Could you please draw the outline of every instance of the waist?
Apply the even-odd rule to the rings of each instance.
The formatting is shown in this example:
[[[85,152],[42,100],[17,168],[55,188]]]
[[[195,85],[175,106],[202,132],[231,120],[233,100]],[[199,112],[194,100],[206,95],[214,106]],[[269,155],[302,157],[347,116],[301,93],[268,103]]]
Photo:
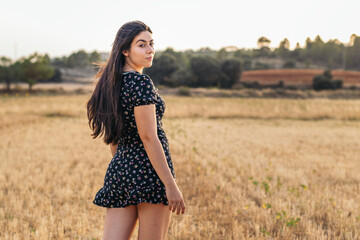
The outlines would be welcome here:
[[[143,144],[143,143],[139,135],[137,134],[135,135],[126,135],[122,136],[119,140],[119,144],[128,146],[129,145],[133,145],[142,146]],[[161,142],[166,141],[167,141],[167,138],[165,132],[161,131],[159,132],[158,130],[157,134],[158,138]]]

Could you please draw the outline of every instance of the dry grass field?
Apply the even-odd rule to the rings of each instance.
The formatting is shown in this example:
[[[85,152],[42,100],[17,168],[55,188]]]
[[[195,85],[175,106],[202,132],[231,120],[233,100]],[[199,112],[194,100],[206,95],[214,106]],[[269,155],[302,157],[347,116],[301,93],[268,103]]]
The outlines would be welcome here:
[[[315,69],[271,69],[267,70],[244,71],[241,80],[244,81],[257,81],[261,84],[274,84],[279,82],[279,80],[283,80],[285,85],[311,85],[314,76],[323,73],[323,70]],[[333,70],[332,72],[334,79],[343,79],[344,87],[355,86],[360,86],[360,71],[351,71]]]
[[[236,239],[360,239],[360,100],[334,100],[322,99],[300,100],[276,99],[207,98],[164,96],[166,107],[163,123],[168,137],[178,184],[184,196],[187,209],[185,215],[172,214],[168,240],[207,239],[217,240]],[[102,184],[107,166],[111,159],[110,148],[99,139],[92,140],[87,123],[85,105],[89,95],[67,96],[0,96],[0,239],[102,239],[104,209],[92,204],[93,197]],[[132,239],[137,239],[136,229]]]

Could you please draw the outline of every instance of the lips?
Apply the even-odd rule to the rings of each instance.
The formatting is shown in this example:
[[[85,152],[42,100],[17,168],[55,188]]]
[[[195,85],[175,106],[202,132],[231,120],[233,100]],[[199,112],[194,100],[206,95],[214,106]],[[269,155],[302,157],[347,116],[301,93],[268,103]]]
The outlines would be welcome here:
[[[152,60],[152,57],[148,57],[150,58],[145,58],[148,60]]]

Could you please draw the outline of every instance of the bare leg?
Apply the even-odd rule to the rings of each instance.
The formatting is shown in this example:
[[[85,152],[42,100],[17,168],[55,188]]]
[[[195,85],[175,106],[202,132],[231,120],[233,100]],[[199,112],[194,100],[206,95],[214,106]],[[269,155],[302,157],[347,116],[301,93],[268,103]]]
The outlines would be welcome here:
[[[169,209],[169,207],[163,204],[141,203],[137,205],[139,221],[139,229],[138,240],[165,240],[167,236],[167,233],[171,217],[171,212]]]
[[[137,209],[135,205],[133,205],[123,208],[107,208],[106,211],[105,221],[104,228],[103,240],[129,240],[136,226],[138,218],[137,213]]]

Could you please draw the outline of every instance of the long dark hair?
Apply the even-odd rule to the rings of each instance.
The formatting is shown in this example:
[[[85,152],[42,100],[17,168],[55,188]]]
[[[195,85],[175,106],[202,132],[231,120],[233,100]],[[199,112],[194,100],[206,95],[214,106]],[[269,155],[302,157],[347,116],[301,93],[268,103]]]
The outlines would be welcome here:
[[[94,138],[104,135],[104,142],[107,144],[111,143],[116,144],[119,139],[120,139],[123,127],[121,112],[119,111],[121,100],[121,89],[123,81],[123,69],[125,62],[125,56],[121,53],[125,50],[129,50],[134,39],[140,32],[145,31],[153,32],[151,30],[147,25],[140,21],[130,21],[121,26],[116,35],[109,58],[105,63],[98,63],[99,69],[95,77],[98,80],[91,97],[87,103],[87,114],[89,126],[93,133],[90,135]]]

